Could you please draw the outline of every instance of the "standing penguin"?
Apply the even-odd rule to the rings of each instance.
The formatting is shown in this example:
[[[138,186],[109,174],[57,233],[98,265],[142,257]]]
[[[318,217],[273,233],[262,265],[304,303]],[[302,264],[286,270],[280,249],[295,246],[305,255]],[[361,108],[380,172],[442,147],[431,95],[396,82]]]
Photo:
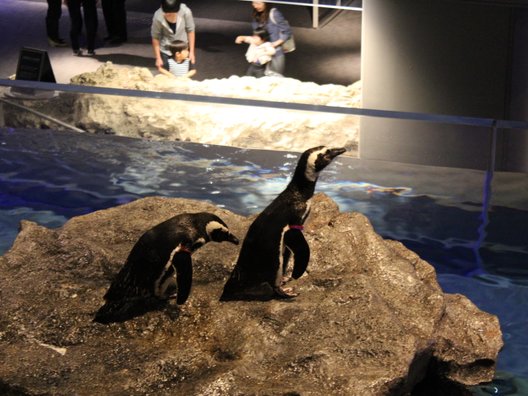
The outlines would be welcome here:
[[[144,233],[133,247],[124,265],[113,281],[104,297],[106,301],[96,314],[94,320],[101,323],[106,323],[126,320],[143,313],[159,305],[176,296],[177,304],[184,304],[190,293],[192,281],[192,263],[191,254],[209,241],[239,243],[238,239],[230,232],[226,224],[216,215],[205,212],[191,214],[186,213],[175,216],[157,225]]]
[[[245,238],[235,267],[224,288],[220,301],[237,300],[267,300],[275,298],[290,298],[295,296],[290,289],[282,289],[283,277],[287,268],[289,258],[293,253],[294,264],[292,276],[295,280],[303,275],[308,265],[310,254],[309,247],[302,232],[304,222],[309,213],[310,206],[309,201],[313,195],[316,183],[320,172],[337,156],[345,152],[346,148],[330,148],[319,146],[305,151],[300,157],[292,179],[284,191],[277,197],[264,209],[250,226]]]

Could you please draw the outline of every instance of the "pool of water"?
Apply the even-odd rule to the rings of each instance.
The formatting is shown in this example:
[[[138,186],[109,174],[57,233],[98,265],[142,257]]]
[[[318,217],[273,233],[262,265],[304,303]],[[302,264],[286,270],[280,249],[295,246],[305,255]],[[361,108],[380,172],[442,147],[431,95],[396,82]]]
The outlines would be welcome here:
[[[331,196],[343,211],[359,211],[369,218],[377,232],[387,238],[399,240],[434,266],[444,291],[465,294],[482,309],[499,316],[506,344],[498,360],[498,378],[490,387],[474,390],[486,394],[522,394],[522,380],[528,378],[528,369],[524,362],[528,352],[528,311],[525,305],[528,293],[528,175],[511,173],[488,174],[480,171],[422,166],[362,160],[341,156],[322,173],[316,189]],[[57,227],[72,217],[153,195],[206,200],[242,215],[258,213],[285,187],[296,164],[298,153],[245,149],[176,142],[152,142],[105,135],[86,135],[48,130],[27,130],[4,128],[0,130],[0,255],[8,250],[17,235],[19,220],[32,220],[48,227]]]

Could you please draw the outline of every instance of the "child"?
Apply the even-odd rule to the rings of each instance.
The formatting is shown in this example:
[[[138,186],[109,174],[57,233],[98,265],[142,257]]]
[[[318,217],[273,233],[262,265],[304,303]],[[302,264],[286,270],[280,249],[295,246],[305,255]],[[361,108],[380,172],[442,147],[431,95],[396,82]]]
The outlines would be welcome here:
[[[238,44],[245,43],[250,44],[246,54],[246,58],[250,65],[246,73],[247,76],[261,77],[266,75],[266,65],[272,58],[276,51],[272,44],[269,41],[269,34],[267,30],[262,28],[258,28],[254,31],[252,36],[238,36],[235,41]]]
[[[169,70],[167,70],[161,66],[158,67],[159,72],[170,77],[185,77],[189,78],[195,75],[196,71],[193,64],[191,64],[189,57],[189,52],[188,45],[185,41],[175,40],[170,44],[166,47],[170,50],[172,57],[168,59]]]

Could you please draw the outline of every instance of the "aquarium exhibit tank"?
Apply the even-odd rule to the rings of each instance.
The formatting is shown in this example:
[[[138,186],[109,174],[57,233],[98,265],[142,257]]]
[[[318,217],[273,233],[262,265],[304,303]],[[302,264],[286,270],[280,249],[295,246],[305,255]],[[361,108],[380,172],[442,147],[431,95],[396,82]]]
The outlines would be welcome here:
[[[435,267],[443,292],[464,294],[482,310],[499,316],[505,344],[498,358],[496,378],[492,383],[471,387],[471,393],[481,395],[526,395],[528,374],[525,358],[528,353],[528,311],[525,306],[528,295],[528,173],[506,172],[410,164],[377,160],[364,160],[359,156],[344,155],[336,159],[320,177],[316,191],[325,193],[337,203],[341,211],[356,211],[365,215],[379,234],[385,238],[397,240]],[[53,124],[53,120],[42,128],[3,125],[0,129],[0,254],[7,252],[17,236],[20,221],[29,220],[50,228],[59,227],[71,218],[150,196],[176,197],[203,200],[245,216],[258,214],[287,184],[301,152],[285,149],[248,148],[192,142],[141,139],[115,135],[103,129],[94,133],[84,133]],[[263,111],[266,104],[234,102],[240,112]],[[288,109],[294,113],[304,111],[307,118],[318,116],[324,109]],[[361,110],[351,110],[347,117],[357,117]],[[332,136],[324,135],[320,140],[332,144]],[[286,133],[306,133],[301,130]]]

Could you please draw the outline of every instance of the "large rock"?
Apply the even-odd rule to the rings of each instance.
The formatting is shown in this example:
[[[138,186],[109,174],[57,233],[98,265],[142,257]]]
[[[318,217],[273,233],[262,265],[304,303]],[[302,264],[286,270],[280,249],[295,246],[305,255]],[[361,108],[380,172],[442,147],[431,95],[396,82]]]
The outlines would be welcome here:
[[[96,394],[239,395],[397,395],[406,393],[427,376],[446,378],[466,385],[492,380],[496,357],[502,345],[501,333],[497,317],[478,310],[467,298],[459,295],[445,295],[438,285],[434,269],[398,242],[385,240],[375,233],[366,217],[358,213],[340,213],[336,204],[323,194],[314,197],[311,216],[304,231],[312,251],[309,273],[293,283],[300,295],[292,301],[246,302],[218,302],[219,295],[236,259],[239,246],[210,243],[193,255],[195,276],[191,297],[183,307],[170,305],[162,311],[153,311],[127,322],[103,325],[91,321],[114,274],[118,271],[137,238],[147,229],[180,212],[211,211],[222,217],[236,235],[243,237],[251,220],[203,202],[153,197],[72,219],[59,229],[49,229],[25,221],[12,249],[0,259],[0,361],[0,390],[24,394],[92,395]]]
[[[278,150],[303,151],[307,147],[322,145],[331,138],[334,145],[348,148],[348,155],[357,155],[359,135],[359,117],[317,112],[294,111],[259,107],[238,106],[193,102],[85,94],[80,95],[62,94],[48,101],[22,101],[26,106],[93,133],[110,133],[122,136],[137,137],[159,140],[176,140],[250,148],[265,148]],[[330,84],[323,85],[286,78],[269,77],[261,78],[233,76],[229,78],[198,81],[183,78],[172,79],[160,74],[154,77],[148,69],[119,66],[107,63],[94,72],[84,73],[73,78],[72,84],[226,97],[230,97],[345,107],[361,107],[361,82],[346,86]],[[6,116],[6,125],[16,127],[58,127],[54,123],[27,112],[12,109]]]

